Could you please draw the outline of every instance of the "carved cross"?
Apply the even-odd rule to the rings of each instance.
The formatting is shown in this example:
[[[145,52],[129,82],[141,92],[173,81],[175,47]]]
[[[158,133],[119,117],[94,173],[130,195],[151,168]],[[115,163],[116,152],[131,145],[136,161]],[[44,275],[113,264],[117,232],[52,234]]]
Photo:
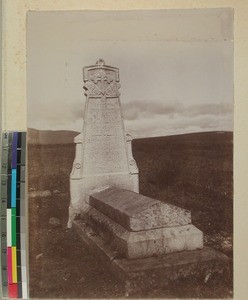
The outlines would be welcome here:
[[[107,82],[109,85],[114,79],[114,78],[108,75],[98,74],[100,73],[96,73],[92,76],[90,76],[90,78],[96,85],[100,80],[100,86],[101,84],[100,88],[101,94],[105,94],[106,92],[106,88],[104,86],[104,82]]]

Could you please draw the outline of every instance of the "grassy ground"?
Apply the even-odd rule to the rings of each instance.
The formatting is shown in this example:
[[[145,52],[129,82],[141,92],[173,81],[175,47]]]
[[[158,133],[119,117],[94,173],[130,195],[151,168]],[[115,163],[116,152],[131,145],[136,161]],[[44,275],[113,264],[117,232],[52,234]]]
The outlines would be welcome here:
[[[29,198],[30,282],[30,297],[47,298],[116,298],[125,296],[123,288],[105,269],[87,249],[74,232],[66,228],[69,202],[69,176],[73,162],[75,149],[73,144],[63,145],[30,145],[28,151],[29,191],[48,190],[52,193],[47,197]],[[233,206],[232,157],[232,133],[200,133],[187,135],[133,140],[133,154],[140,170],[140,193],[189,209],[192,213],[192,220],[195,225],[204,232],[204,243],[226,254],[232,259]],[[207,282],[191,279],[178,282],[159,290],[154,290],[135,297],[210,298],[232,297],[232,277],[224,275],[220,276],[212,276]],[[60,219],[61,226],[53,229],[49,224],[49,217],[56,217]]]

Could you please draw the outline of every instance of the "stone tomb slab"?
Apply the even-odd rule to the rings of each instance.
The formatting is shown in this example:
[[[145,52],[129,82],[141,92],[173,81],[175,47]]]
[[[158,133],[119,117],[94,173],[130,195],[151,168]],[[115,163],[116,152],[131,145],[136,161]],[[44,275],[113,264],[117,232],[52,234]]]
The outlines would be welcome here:
[[[201,249],[203,246],[203,233],[192,224],[165,228],[157,228],[149,230],[137,231],[129,231],[91,206],[87,213],[87,224],[93,229],[95,233],[101,235],[104,240],[114,249],[118,252],[118,256],[129,258],[138,258],[143,257],[156,256],[179,251]]]
[[[102,188],[90,194],[89,199],[89,204],[125,228],[130,231],[143,231],[157,228],[181,226],[191,224],[191,215],[190,211],[162,202],[162,201],[153,199],[131,191],[117,188],[115,187],[105,187],[107,188]]]
[[[112,251],[110,247],[99,235],[95,235],[91,228],[86,226],[80,221],[73,220],[73,226],[79,234],[82,239],[87,245],[89,249],[97,258],[100,262],[104,264],[118,281],[123,283],[127,294],[134,294],[142,291],[146,291],[152,289],[165,287],[169,282],[177,280],[181,278],[190,277],[199,277],[203,278],[209,274],[230,272],[230,259],[222,253],[208,247],[204,247],[203,249],[191,251],[185,251],[168,254],[162,256],[134,259],[121,258],[116,257],[116,253]]]

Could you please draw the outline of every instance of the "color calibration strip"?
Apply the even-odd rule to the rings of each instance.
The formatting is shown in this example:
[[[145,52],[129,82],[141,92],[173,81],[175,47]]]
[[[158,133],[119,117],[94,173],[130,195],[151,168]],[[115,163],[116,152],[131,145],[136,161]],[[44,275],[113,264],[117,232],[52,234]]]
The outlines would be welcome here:
[[[27,299],[27,285],[26,262],[26,245],[25,234],[26,230],[25,221],[25,192],[26,150],[26,132],[6,132],[2,134],[1,172],[1,204],[0,208],[1,226],[1,266],[2,294],[3,298],[18,298]]]

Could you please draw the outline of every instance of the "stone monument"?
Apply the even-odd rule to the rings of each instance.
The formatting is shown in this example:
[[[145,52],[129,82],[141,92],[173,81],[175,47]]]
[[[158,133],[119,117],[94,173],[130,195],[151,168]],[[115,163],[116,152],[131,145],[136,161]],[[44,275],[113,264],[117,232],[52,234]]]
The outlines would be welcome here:
[[[109,185],[137,192],[139,192],[138,168],[132,155],[131,136],[125,132],[120,102],[120,96],[119,69],[108,66],[100,58],[95,65],[83,68],[83,74],[84,86],[86,98],[83,132],[74,139],[76,146],[76,153],[70,178],[70,185],[71,201],[69,211],[69,218],[68,227],[71,227],[71,220],[78,214],[84,213],[88,207],[86,200],[87,195],[91,190],[105,185]]]
[[[203,233],[192,224],[190,211],[139,194],[138,169],[132,155],[131,136],[125,134],[120,102],[119,84],[119,69],[112,67],[106,66],[103,60],[98,60],[96,65],[84,68],[83,72],[86,101],[83,132],[75,138],[76,152],[70,179],[71,198],[68,227],[74,227],[93,253],[108,267],[115,277],[124,283],[127,293],[135,292],[146,289],[163,286],[169,281],[188,276],[207,276],[215,272],[222,272],[228,268],[228,257],[210,248],[203,246]]]

